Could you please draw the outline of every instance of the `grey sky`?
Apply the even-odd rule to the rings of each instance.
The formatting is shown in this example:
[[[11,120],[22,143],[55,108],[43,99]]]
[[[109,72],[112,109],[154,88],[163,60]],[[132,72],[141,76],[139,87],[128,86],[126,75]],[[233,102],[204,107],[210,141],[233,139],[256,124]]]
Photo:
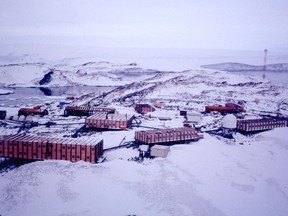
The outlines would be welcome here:
[[[92,44],[97,46],[122,47],[182,48],[243,49],[256,49],[288,47],[288,0],[204,0],[200,1],[192,0],[144,0],[140,1],[134,0],[52,0],[48,1],[32,0],[1,0],[0,17],[0,35],[1,43],[41,43]]]

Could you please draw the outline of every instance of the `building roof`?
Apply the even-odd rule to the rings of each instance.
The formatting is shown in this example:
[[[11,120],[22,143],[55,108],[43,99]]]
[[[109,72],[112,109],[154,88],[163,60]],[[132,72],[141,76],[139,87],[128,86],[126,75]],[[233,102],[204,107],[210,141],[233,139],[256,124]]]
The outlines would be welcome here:
[[[29,140],[29,142],[36,141],[38,140],[39,141],[47,142],[51,144],[75,144],[90,145],[99,143],[99,142],[103,140],[98,138],[93,137],[89,137],[73,138],[54,137],[42,136],[24,135],[23,135],[13,135],[5,137],[4,137],[0,140],[5,140],[10,141],[8,140],[20,141]]]
[[[68,106],[64,108],[66,109],[64,110],[81,110],[94,111],[92,110],[101,111],[110,111],[110,110],[114,111],[117,110],[113,108],[101,107],[97,107],[81,106]]]
[[[268,122],[277,122],[285,120],[284,121],[286,120],[284,119],[279,119],[269,118],[266,118],[262,119],[253,119],[239,120],[238,123],[242,123],[244,124],[249,123],[253,123]]]
[[[168,149],[169,151],[170,147],[169,146],[161,145],[155,145],[150,148],[152,149],[159,149],[164,150]]]
[[[87,120],[91,119],[104,120],[109,120],[122,121],[126,121],[132,119],[130,118],[134,118],[134,115],[126,114],[108,114],[102,113],[98,113],[88,117]]]
[[[195,129],[194,128],[186,127],[180,127],[182,128],[177,128],[161,129],[148,130],[142,131],[136,131],[139,132],[148,134],[163,133],[179,132],[190,131],[195,131]]]

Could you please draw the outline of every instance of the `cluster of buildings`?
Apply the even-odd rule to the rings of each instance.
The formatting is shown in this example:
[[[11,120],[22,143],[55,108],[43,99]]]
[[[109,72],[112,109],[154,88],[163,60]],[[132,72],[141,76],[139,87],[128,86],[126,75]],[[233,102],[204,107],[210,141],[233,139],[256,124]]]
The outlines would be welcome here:
[[[92,138],[70,138],[48,137],[25,135],[11,135],[0,139],[0,157],[15,158],[21,158],[39,160],[51,159],[56,160],[66,160],[74,162],[81,160],[93,163],[96,163],[103,153],[103,145],[104,141]],[[188,123],[198,124],[202,119],[202,114],[197,112],[191,111],[181,110],[179,115],[185,117],[185,122],[184,127],[164,129],[159,129],[135,131],[135,145],[140,146],[139,150],[141,158],[147,155],[166,157],[169,151],[171,144],[182,143],[199,140],[204,137],[201,133]],[[118,114],[114,108],[100,107],[76,106],[66,106],[64,112],[64,116],[86,116],[85,123],[86,129],[107,130],[125,130],[131,126],[135,116],[130,114]],[[238,120],[234,114],[246,111],[241,105],[226,102],[225,106],[205,106],[205,113],[218,112],[227,114],[223,119],[222,131],[224,136],[228,136],[234,133],[236,130],[243,133],[249,133],[272,129],[278,127],[287,127],[287,119],[266,119]],[[47,115],[48,111],[40,106],[30,108],[20,108],[18,115],[28,116],[33,115]],[[135,109],[138,113],[145,114],[155,111],[155,107],[148,104],[136,104]],[[7,114],[0,111],[0,117],[5,114],[4,119]]]
[[[237,131],[241,133],[246,134],[255,133],[276,128],[283,127],[287,127],[287,120],[282,118],[273,118],[253,119],[242,120],[237,119],[234,115],[230,114],[228,114],[223,118],[222,131],[224,136],[230,136]]]

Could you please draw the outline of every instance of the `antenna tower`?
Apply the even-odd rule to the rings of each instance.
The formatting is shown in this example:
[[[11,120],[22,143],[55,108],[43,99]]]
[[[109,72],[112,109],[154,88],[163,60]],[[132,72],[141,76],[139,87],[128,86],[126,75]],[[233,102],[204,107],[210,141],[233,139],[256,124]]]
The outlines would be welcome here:
[[[264,49],[264,64],[263,69],[265,72],[266,68],[267,54],[268,50],[266,49]]]

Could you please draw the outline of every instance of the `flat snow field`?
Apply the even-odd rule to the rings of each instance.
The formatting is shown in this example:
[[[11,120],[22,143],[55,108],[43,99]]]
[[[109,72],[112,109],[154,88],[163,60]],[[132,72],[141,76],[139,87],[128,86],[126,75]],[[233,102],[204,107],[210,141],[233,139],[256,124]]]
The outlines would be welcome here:
[[[142,163],[126,160],[137,155],[137,151],[130,149],[123,149],[107,152],[107,161],[100,164],[91,164],[83,162],[72,163],[63,161],[41,161],[28,164],[0,175],[0,213],[5,216],[28,215],[56,216],[129,215],[156,215],[165,216],[172,215],[231,216],[254,215],[269,216],[273,215],[282,216],[288,215],[288,174],[285,168],[288,163],[288,128],[280,128],[253,136],[248,138],[238,134],[237,139],[239,143],[232,143],[225,141],[221,141],[207,134],[202,140],[185,145],[172,146],[168,158],[146,159]]]

